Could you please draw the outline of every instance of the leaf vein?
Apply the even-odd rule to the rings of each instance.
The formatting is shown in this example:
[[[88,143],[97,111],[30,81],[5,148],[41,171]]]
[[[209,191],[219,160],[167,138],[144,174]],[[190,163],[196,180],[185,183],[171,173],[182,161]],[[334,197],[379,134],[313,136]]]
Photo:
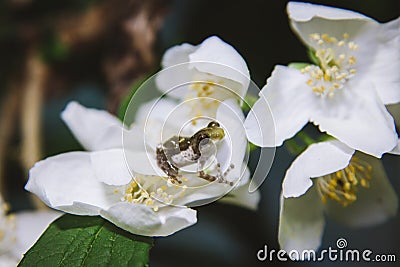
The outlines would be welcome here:
[[[93,247],[93,245],[100,233],[104,228],[104,222],[103,222],[99,229],[98,229],[96,233],[90,241],[89,246],[89,247],[86,254],[81,263],[81,266],[84,266],[84,264],[88,257]]]

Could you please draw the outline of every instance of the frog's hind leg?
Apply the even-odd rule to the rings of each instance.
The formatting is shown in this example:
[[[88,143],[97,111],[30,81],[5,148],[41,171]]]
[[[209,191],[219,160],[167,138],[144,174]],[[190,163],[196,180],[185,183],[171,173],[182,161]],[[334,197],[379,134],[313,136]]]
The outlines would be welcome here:
[[[234,170],[234,166],[235,167],[233,163],[231,163],[227,169],[222,175],[222,176],[224,179],[233,168]],[[220,168],[220,164],[218,162],[217,167],[218,171],[221,172]]]
[[[206,181],[212,182],[218,179],[216,178],[218,177],[211,175],[210,175],[206,173],[202,170],[198,172],[198,176],[203,179],[208,180]]]
[[[215,175],[210,175],[206,173],[202,170],[198,172],[198,176],[201,178],[206,180],[210,182],[216,181],[219,183],[225,183],[230,185],[231,187],[233,184],[233,182],[228,182],[225,178],[230,171],[234,168],[234,165],[232,164],[229,166],[227,170],[223,173],[221,172],[221,168],[220,163],[217,163],[217,174]]]
[[[224,183],[228,184],[232,186],[233,184],[233,182],[228,182],[226,179],[226,177],[233,168],[234,170],[234,164],[231,163],[227,169],[224,173],[221,172],[221,168],[220,163],[217,163],[217,176],[219,177],[219,181],[220,183]]]

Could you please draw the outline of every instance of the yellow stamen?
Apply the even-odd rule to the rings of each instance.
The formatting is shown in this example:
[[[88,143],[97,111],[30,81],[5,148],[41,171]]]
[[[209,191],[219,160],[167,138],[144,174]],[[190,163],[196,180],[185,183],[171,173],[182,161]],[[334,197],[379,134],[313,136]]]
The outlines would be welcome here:
[[[334,200],[340,204],[344,207],[346,207],[354,202],[357,198],[358,184],[364,188],[368,188],[370,185],[369,181],[371,178],[372,166],[356,157],[353,157],[350,162],[348,166],[343,169],[331,174],[326,175],[322,177],[317,178],[316,182],[317,184],[317,189],[323,203],[326,203],[328,199]]]
[[[152,208],[155,213],[159,210],[159,205],[156,205],[160,202],[167,205],[172,204],[175,199],[179,198],[183,195],[186,190],[187,186],[185,185],[181,186],[175,185],[169,185],[169,179],[167,180],[163,177],[158,177],[158,179],[154,177],[150,178],[156,182],[152,183],[149,183],[148,180],[143,184],[141,182],[144,176],[136,177],[135,176],[135,180],[130,182],[122,192],[124,194],[121,200],[130,203],[140,204]],[[120,192],[119,188],[115,188],[114,192]],[[181,179],[187,181],[187,177],[186,179]]]
[[[316,44],[315,56],[318,58],[319,66],[311,65],[306,67],[301,70],[301,73],[306,74],[310,76],[306,83],[313,91],[316,95],[326,97],[324,96],[333,97],[336,91],[342,89],[346,81],[356,74],[356,70],[355,66],[357,61],[355,56],[351,53],[358,50],[358,45],[353,41],[348,41],[349,34],[345,33],[342,40],[338,40],[336,37],[325,34],[314,33],[309,35],[311,41]]]

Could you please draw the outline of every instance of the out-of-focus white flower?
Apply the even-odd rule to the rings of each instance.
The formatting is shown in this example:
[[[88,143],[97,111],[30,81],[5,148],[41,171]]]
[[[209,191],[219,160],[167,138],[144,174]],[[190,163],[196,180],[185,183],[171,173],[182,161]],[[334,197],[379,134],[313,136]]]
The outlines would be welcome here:
[[[17,240],[15,230],[16,228],[15,215],[11,214],[7,214],[9,210],[9,206],[4,202],[2,197],[0,197],[0,266],[15,266],[18,262],[20,258],[14,256],[11,252],[11,248],[16,244]]]
[[[157,74],[156,83],[159,89],[171,96],[184,101],[192,107],[191,115],[196,117],[205,116],[214,116],[220,102],[232,98],[242,100],[246,94],[250,81],[249,71],[246,63],[239,53],[230,45],[215,36],[206,39],[200,44],[195,46],[187,43],[172,47],[166,51],[162,59],[162,71]],[[186,101],[194,99],[198,101]]]
[[[311,249],[316,250],[320,245],[325,223],[324,212],[333,219],[343,224],[354,227],[369,226],[383,222],[396,214],[398,206],[398,199],[386,175],[380,160],[376,158],[354,150],[335,140],[310,145],[292,164],[288,170],[284,179],[281,200],[279,232],[279,241],[282,248],[287,251],[297,250],[301,256],[303,250]]]
[[[19,213],[8,214],[8,206],[0,196],[0,267],[7,267],[16,266],[26,251],[34,244],[50,223],[60,215],[60,213],[51,210],[43,211],[17,212]]]
[[[277,66],[260,94],[260,99],[255,104],[245,123],[249,140],[259,146],[270,146],[281,145],[283,141],[293,136],[308,122],[312,122],[324,131],[351,147],[362,152],[379,157],[384,153],[391,151],[397,142],[397,136],[392,118],[383,104],[391,104],[400,102],[400,19],[381,24],[372,19],[358,13],[341,9],[303,3],[291,2],[287,7],[291,25],[294,31],[311,50],[317,62],[313,65],[309,65],[300,70],[283,66]],[[270,111],[265,105],[268,103],[275,121],[263,115]],[[257,119],[259,118],[263,136],[259,133]],[[275,139],[269,135],[275,125]]]
[[[135,234],[150,236],[166,236],[196,223],[196,211],[184,205],[194,203],[207,199],[216,199],[222,197],[227,191],[228,184],[212,183],[205,184],[199,177],[188,174],[183,184],[178,185],[171,183],[166,175],[157,167],[154,150],[158,141],[151,141],[157,136],[161,136],[163,130],[170,131],[171,125],[158,126],[156,119],[169,114],[174,107],[168,100],[161,99],[157,106],[156,117],[149,117],[143,112],[144,107],[138,111],[137,120],[131,129],[125,129],[119,120],[104,111],[85,108],[74,102],[70,103],[62,114],[63,119],[76,137],[89,152],[70,152],[51,157],[39,162],[30,170],[30,174],[26,189],[36,194],[50,207],[70,213],[80,215],[99,215],[126,230]],[[235,106],[224,106],[217,111],[217,118],[229,134],[231,125],[236,127],[238,121],[242,122],[244,118],[238,119],[226,118],[224,108],[231,110]],[[242,159],[230,176],[235,174],[235,169],[247,168],[242,166],[245,148],[235,147],[243,151],[242,155],[233,153]],[[222,150],[231,148],[226,145],[222,144],[221,153],[227,153]],[[170,132],[179,133],[180,128],[175,129]],[[246,141],[243,129],[243,134],[239,136]],[[244,198],[247,203],[255,203]],[[235,186],[243,185],[239,181]],[[148,129],[144,126],[154,125]],[[179,122],[178,116],[174,122]],[[233,177],[238,182],[239,177]],[[226,164],[221,162],[222,168]],[[234,157],[230,158],[236,162]],[[199,185],[200,180],[203,184]]]

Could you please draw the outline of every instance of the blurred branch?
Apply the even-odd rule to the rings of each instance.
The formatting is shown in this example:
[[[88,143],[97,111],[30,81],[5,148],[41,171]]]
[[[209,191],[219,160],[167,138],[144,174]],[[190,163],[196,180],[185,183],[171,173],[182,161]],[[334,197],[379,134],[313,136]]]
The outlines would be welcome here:
[[[104,55],[103,62],[103,69],[107,78],[108,83],[111,88],[109,99],[108,109],[112,112],[116,112],[122,99],[128,92],[132,84],[137,80],[148,74],[154,67],[154,54],[153,47],[159,29],[166,13],[169,1],[161,0],[133,0],[127,1],[122,4],[117,0],[107,0],[98,5],[94,6],[84,13],[64,20],[60,22],[59,31],[61,40],[69,46],[73,47],[94,42],[92,41],[100,42],[105,39],[115,37],[115,42]]]
[[[48,74],[47,66],[41,61],[35,53],[31,53],[27,59],[26,76],[23,90],[22,103],[21,123],[22,135],[22,143],[21,162],[26,174],[34,164],[36,162],[42,158],[41,141],[41,116],[42,106],[45,84]],[[31,195],[34,203],[37,208],[42,208],[47,207],[33,195]]]
[[[167,9],[166,5],[167,1],[160,1],[155,0],[151,1],[138,1],[141,5],[139,10],[128,17],[123,22],[123,29],[128,41],[125,51],[116,55],[112,55],[106,58],[104,65],[104,69],[109,83],[112,89],[110,95],[108,108],[112,111],[116,111],[121,101],[128,93],[134,83],[144,77],[149,75],[150,72],[154,71],[155,59],[153,48],[155,43],[158,31],[162,24]]]

